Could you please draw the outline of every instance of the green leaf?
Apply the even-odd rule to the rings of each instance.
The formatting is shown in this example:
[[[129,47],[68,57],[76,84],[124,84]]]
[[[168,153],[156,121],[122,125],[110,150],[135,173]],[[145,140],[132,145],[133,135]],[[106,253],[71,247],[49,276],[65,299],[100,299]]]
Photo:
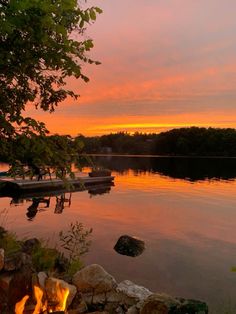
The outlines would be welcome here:
[[[99,14],[103,13],[103,10],[102,9],[98,7],[94,7],[94,10]]]
[[[92,8],[90,11],[90,16],[91,20],[95,21],[96,19],[96,14],[94,10]]]
[[[79,27],[82,28],[84,27],[84,20],[83,18],[79,24]]]

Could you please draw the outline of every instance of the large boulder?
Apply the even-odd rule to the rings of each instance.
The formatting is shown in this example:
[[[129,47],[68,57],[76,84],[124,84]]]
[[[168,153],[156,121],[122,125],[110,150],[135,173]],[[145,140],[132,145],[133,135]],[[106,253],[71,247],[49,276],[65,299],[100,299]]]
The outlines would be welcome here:
[[[7,271],[14,271],[19,270],[26,266],[28,268],[32,269],[32,260],[30,256],[24,253],[20,252],[16,252],[9,255],[6,255],[4,261],[4,270]]]
[[[134,257],[138,256],[142,254],[145,248],[145,242],[137,238],[129,236],[130,235],[122,235],[118,240],[114,248],[115,251],[120,254],[129,256]]]
[[[154,294],[150,296],[141,304],[140,313],[141,314],[208,314],[208,307],[206,303],[201,301],[178,298],[174,298],[170,296],[163,294]]]
[[[7,313],[13,313],[13,311],[15,304],[21,300],[25,295],[31,295],[32,291],[32,273],[33,275],[31,268],[28,268],[25,266],[20,269],[20,270],[12,272],[3,272],[0,276],[0,305],[4,304],[5,303],[6,304],[8,309],[9,309]],[[0,308],[1,309],[1,305]]]
[[[73,284],[78,288],[79,292],[84,293],[90,293],[94,294],[105,293],[115,288],[116,288],[117,284],[116,281],[113,276],[106,272],[102,266],[96,264],[92,264],[84,268],[76,273],[73,277]]]
[[[151,295],[145,300],[141,306],[140,313],[141,314],[163,314],[180,313],[175,311],[180,307],[180,302],[177,300],[167,295],[163,294],[158,294],[156,293]]]
[[[189,299],[177,298],[176,299],[181,303],[180,305],[180,309],[179,313],[182,314],[188,313],[189,314],[208,314],[208,307],[206,303],[202,301]]]

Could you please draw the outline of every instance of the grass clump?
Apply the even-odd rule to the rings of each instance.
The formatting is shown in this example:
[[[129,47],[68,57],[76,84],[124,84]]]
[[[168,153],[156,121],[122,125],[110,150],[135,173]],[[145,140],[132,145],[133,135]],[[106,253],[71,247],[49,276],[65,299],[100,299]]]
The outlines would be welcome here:
[[[40,242],[39,245],[35,246],[31,254],[33,265],[36,271],[52,271],[55,269],[55,265],[60,253],[56,250],[57,249],[47,247],[42,243],[44,242]]]
[[[24,241],[19,241],[15,234],[9,232],[0,226],[0,248],[4,249],[6,255],[10,255],[19,252],[23,252],[31,256],[32,264],[36,272],[44,271],[54,273],[61,273],[72,279],[74,274],[84,266],[81,257],[88,252],[91,244],[90,238],[93,229],[86,230],[83,225],[77,221],[75,223],[71,223],[68,230],[59,232],[59,244],[60,248],[53,248],[49,247],[48,243],[42,240],[37,240],[33,243],[31,248],[25,249],[26,242],[35,239],[31,239]]]
[[[21,249],[21,245],[16,236],[14,233],[7,232],[3,227],[0,227],[0,248],[3,248],[4,250],[6,255],[10,255],[20,251]]]

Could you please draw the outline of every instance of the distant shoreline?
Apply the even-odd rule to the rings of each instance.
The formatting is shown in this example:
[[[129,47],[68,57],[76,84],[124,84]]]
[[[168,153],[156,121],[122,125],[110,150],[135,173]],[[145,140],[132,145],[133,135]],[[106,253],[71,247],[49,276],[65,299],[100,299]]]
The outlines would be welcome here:
[[[236,159],[236,156],[197,156],[181,155],[177,156],[179,155],[174,156],[172,155],[144,155],[138,154],[140,155],[130,154],[118,154],[112,153],[114,154],[110,154],[92,153],[94,154],[89,153],[91,154],[85,154],[88,156],[108,157],[135,157],[140,158],[144,157],[153,158],[188,158],[195,159],[193,158],[210,159]],[[81,156],[83,156],[82,154]]]

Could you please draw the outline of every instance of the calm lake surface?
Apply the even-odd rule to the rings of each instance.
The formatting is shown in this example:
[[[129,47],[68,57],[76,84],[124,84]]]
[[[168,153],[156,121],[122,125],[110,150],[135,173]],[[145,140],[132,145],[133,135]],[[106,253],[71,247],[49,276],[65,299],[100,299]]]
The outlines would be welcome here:
[[[236,313],[236,273],[231,271],[232,267],[236,265],[236,159],[208,159],[117,157],[97,157],[96,162],[113,170],[115,176],[115,185],[110,189],[106,187],[95,190],[71,193],[71,202],[65,202],[63,208],[59,208],[60,196],[50,196],[50,203],[40,203],[36,214],[30,216],[27,209],[32,203],[32,197],[20,200],[3,197],[0,201],[2,212],[0,216],[0,223],[21,237],[38,237],[50,239],[51,243],[56,243],[58,239],[58,231],[67,229],[70,223],[77,221],[83,223],[85,228],[93,228],[91,248],[85,259],[86,263],[99,263],[119,281],[129,279],[154,291],[163,292],[176,296],[205,300],[210,305],[211,313],[219,313],[224,314],[229,307],[232,313]],[[147,248],[142,255],[134,258],[120,255],[112,249],[119,237],[124,234],[133,235],[144,240]],[[1,164],[0,170],[4,170],[5,165]],[[69,192],[65,194],[66,198],[70,198]]]

